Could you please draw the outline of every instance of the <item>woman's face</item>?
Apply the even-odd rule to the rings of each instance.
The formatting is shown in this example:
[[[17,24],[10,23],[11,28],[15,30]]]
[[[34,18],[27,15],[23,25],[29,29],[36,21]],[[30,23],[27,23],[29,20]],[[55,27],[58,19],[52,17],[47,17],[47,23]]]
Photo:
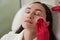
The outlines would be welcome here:
[[[30,29],[31,30],[35,30],[36,28],[36,24],[37,20],[41,17],[43,17],[46,22],[46,15],[44,7],[40,4],[36,3],[32,4],[30,4],[26,9],[22,19],[22,24],[23,28]]]

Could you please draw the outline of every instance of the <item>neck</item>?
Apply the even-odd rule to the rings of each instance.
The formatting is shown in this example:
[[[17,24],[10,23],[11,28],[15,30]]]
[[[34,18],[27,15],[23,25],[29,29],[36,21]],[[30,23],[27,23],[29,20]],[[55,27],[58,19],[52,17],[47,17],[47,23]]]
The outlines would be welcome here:
[[[29,30],[25,29],[24,34],[24,40],[33,40],[36,36],[36,32]]]

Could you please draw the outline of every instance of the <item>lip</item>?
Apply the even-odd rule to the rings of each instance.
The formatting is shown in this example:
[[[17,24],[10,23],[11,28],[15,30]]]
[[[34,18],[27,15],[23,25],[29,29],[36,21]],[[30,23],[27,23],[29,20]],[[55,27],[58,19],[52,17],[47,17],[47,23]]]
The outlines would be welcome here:
[[[33,23],[29,20],[25,20],[25,22],[27,22],[31,24]]]

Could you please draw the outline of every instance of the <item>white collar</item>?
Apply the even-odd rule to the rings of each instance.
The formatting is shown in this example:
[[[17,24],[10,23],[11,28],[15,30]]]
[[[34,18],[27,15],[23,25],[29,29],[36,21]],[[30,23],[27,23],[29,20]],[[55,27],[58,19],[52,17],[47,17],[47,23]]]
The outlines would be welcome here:
[[[14,39],[17,40],[22,40],[23,36],[24,29],[21,33],[17,34],[16,38]],[[32,39],[35,40],[36,40],[36,38]]]

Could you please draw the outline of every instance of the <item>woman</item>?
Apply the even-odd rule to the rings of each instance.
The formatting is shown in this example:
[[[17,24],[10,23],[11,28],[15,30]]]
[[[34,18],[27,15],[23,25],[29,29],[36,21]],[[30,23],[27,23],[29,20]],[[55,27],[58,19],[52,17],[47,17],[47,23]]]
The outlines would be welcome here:
[[[16,20],[14,19],[14,22],[16,22],[16,21],[18,19],[20,21],[21,20],[21,25],[20,22],[18,22],[19,24],[15,25],[15,23],[13,23],[13,25],[12,26],[14,25],[15,27],[18,26],[17,29],[16,28],[12,30],[17,30],[17,31],[15,31],[15,33],[13,31],[7,34],[1,38],[1,40],[39,40],[39,39],[37,39],[37,37],[36,37],[36,24],[38,19],[42,18],[47,25],[47,28],[49,32],[45,33],[48,34],[46,35],[47,36],[49,37],[49,39],[47,38],[48,40],[56,40],[55,36],[55,37],[53,32],[52,29],[53,28],[52,25],[54,25],[52,24],[54,22],[52,21],[52,14],[49,8],[44,4],[39,2],[34,2],[28,5],[27,7],[21,9],[20,12],[19,11],[17,15],[22,14],[23,16],[19,19],[19,15],[18,18],[17,18],[17,16],[14,17],[17,18]],[[42,39],[47,40],[43,38],[45,36],[42,34],[43,36],[39,36],[39,37],[42,37]],[[23,12],[23,13],[20,13]],[[50,36],[47,35],[50,35]],[[22,10],[22,11],[21,10]],[[22,20],[21,19],[22,19]],[[13,28],[14,28],[14,27]],[[40,32],[41,33],[41,32]],[[46,38],[46,37],[45,38]],[[41,40],[41,39],[40,40]]]

